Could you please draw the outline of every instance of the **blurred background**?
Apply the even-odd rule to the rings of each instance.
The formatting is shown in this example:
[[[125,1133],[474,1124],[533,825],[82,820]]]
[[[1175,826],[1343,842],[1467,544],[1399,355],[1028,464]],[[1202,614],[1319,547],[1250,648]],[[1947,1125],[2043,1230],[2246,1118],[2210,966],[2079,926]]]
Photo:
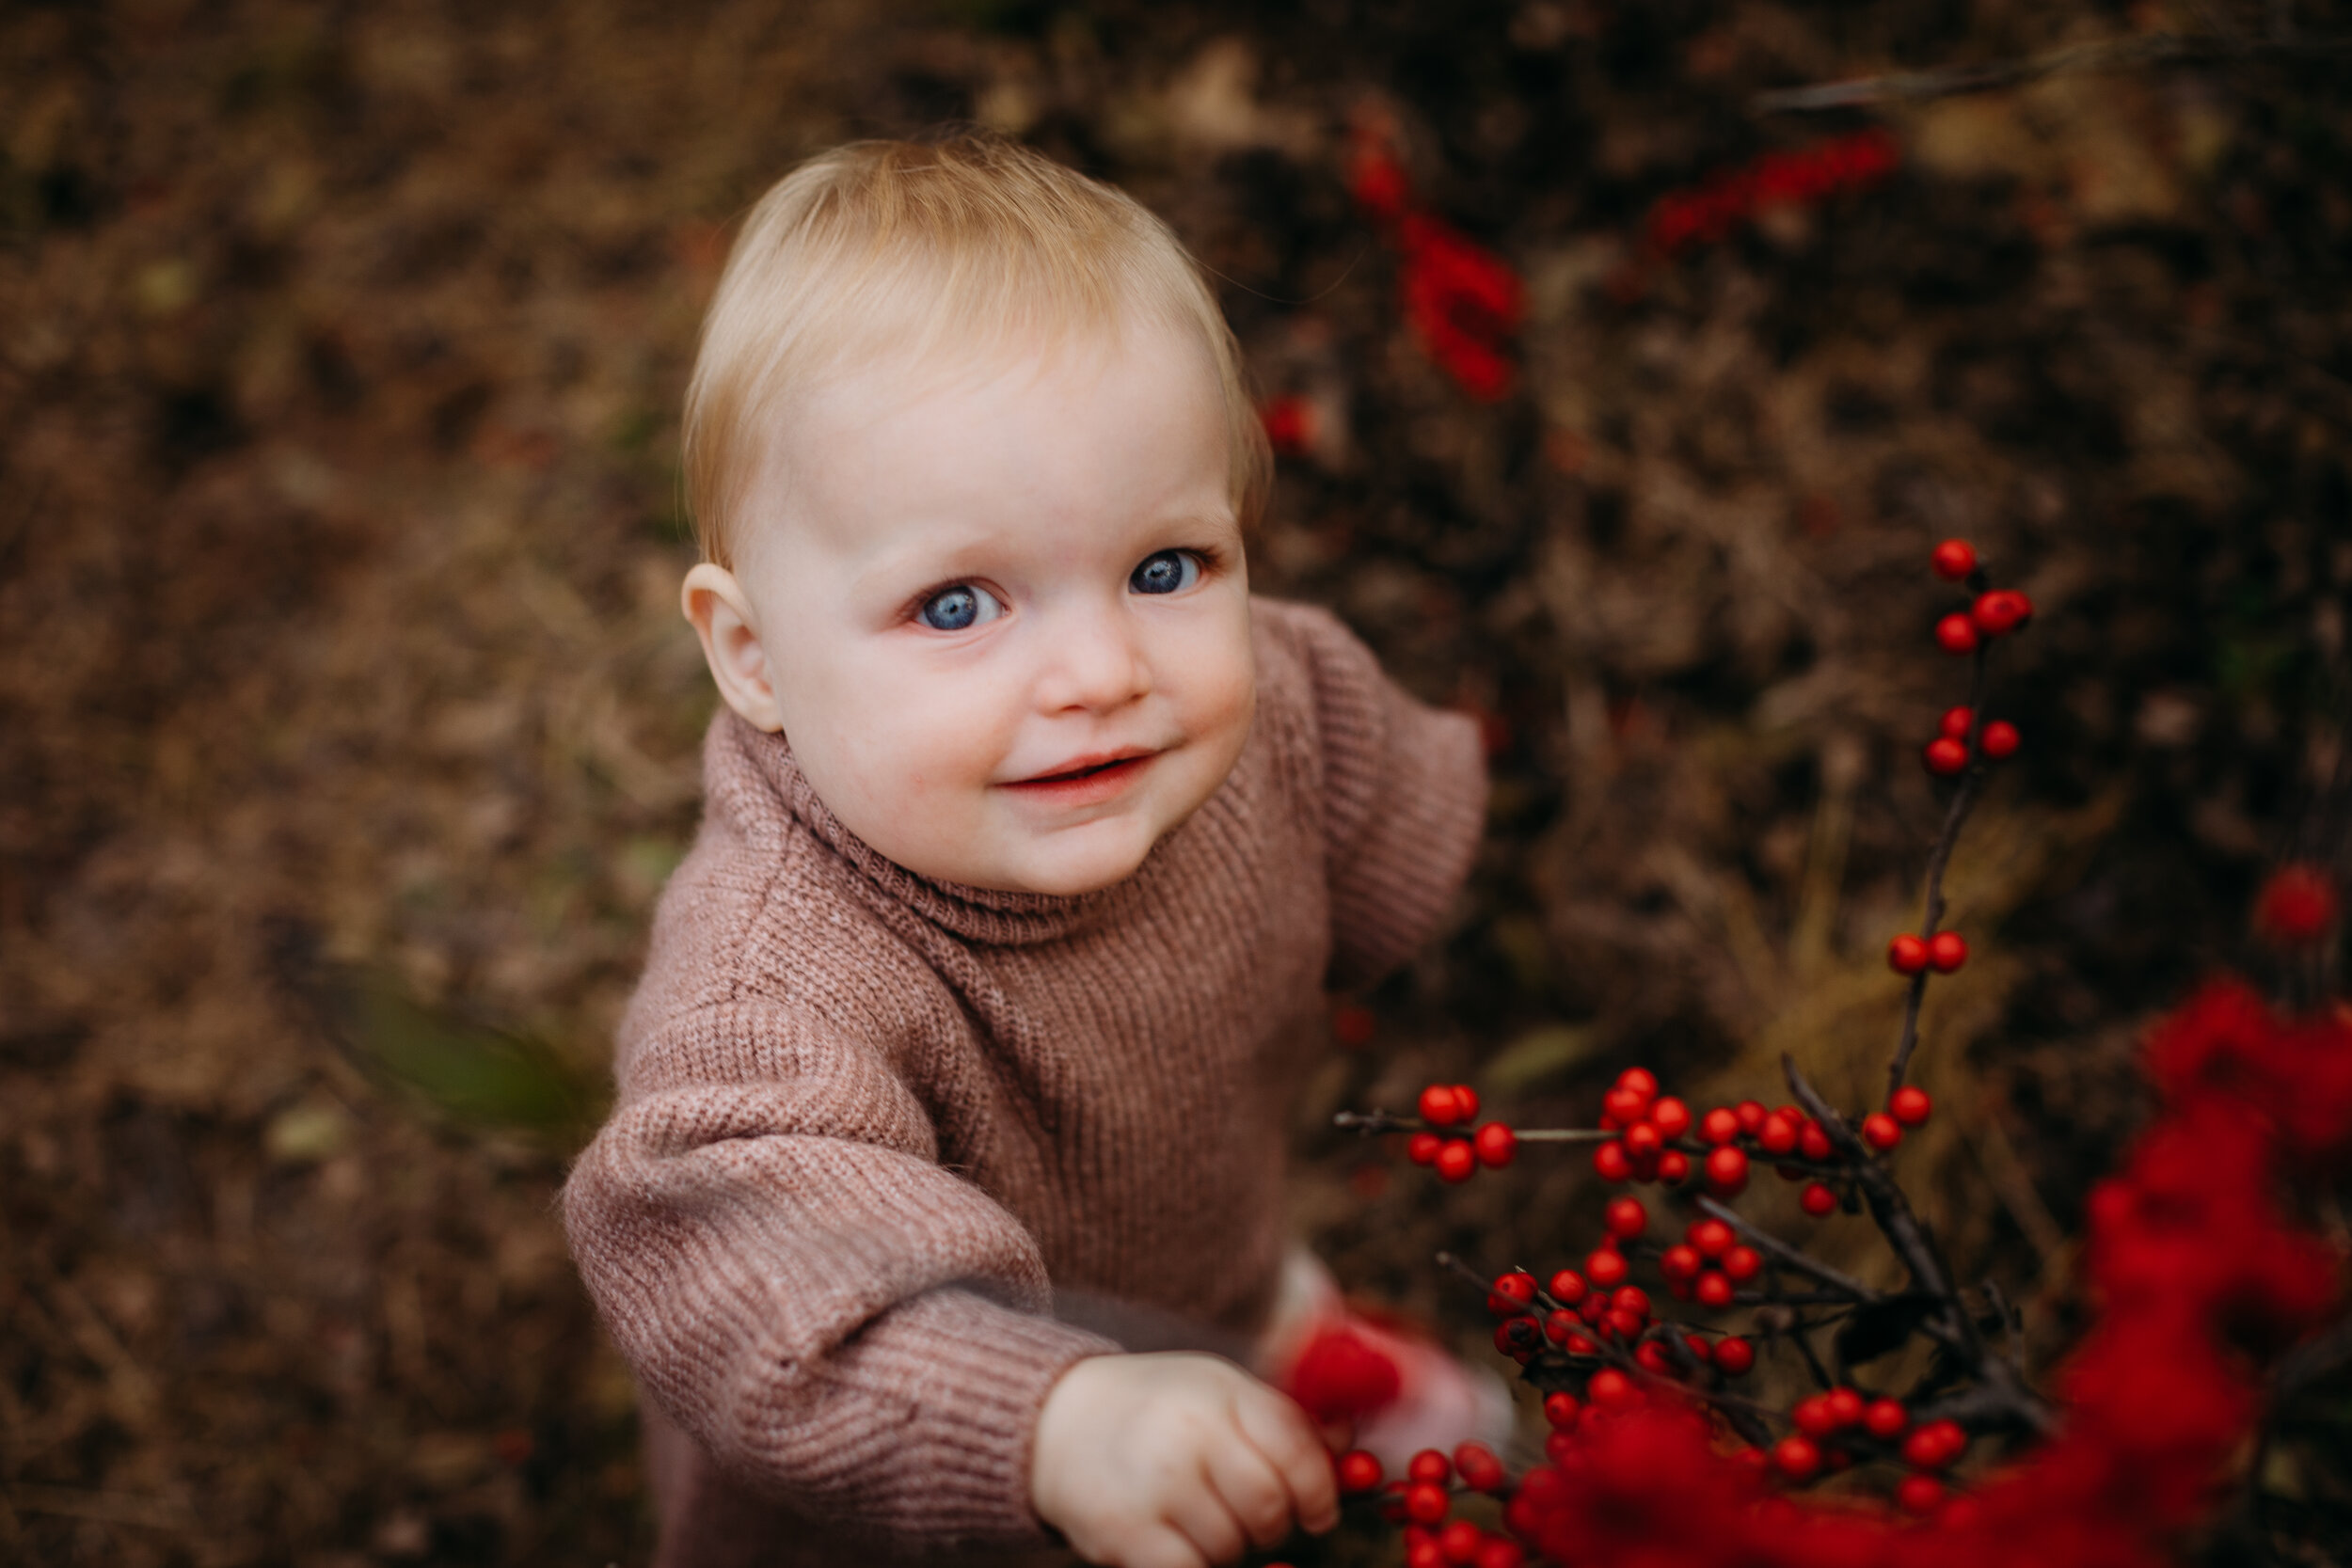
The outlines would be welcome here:
[[[2044,1369],[2081,1322],[2072,1246],[2085,1193],[2143,1113],[2132,1048],[2146,1020],[2214,968],[2252,965],[2246,916],[2266,866],[2344,855],[2347,600],[2352,598],[2352,9],[2335,0],[902,0],[527,4],[128,0],[0,8],[0,1558],[42,1564],[599,1563],[641,1559],[649,1537],[628,1379],[596,1330],[550,1210],[568,1155],[594,1126],[654,897],[693,832],[708,680],[674,595],[691,553],[678,510],[675,411],[732,220],[796,158],[845,137],[977,119],[1125,185],[1214,268],[1286,451],[1252,570],[1263,589],[1332,605],[1418,693],[1483,715],[1497,779],[1487,849],[1456,925],[1411,972],[1337,1011],[1331,1057],[1299,1113],[1299,1219],[1350,1287],[1481,1341],[1480,1303],[1430,1266],[1434,1251],[1548,1268],[1596,1238],[1585,1162],[1539,1155],[1457,1190],[1328,1129],[1330,1114],[1464,1077],[1518,1122],[1589,1121],[1611,1074],[1638,1060],[1692,1097],[1777,1094],[1781,1050],[1855,1100],[1882,1069],[1900,1008],[1883,942],[1911,927],[1941,798],[1917,755],[1965,675],[1928,637],[1954,596],[1925,569],[1936,539],[1966,536],[2040,613],[2002,658],[1994,710],[2024,732],[1954,866],[1955,920],[1978,956],[1932,999],[1918,1075],[1943,1109],[1901,1166],[1963,1265],[2023,1301]],[[1414,201],[1499,257],[1524,287],[1504,383],[1464,388],[1403,307],[1395,231],[1349,195],[1368,147],[1391,148]],[[1742,206],[1738,173],[1879,127],[1896,154],[1885,177]],[[1839,105],[1758,95],[1895,71]],[[1705,233],[1662,237],[1657,214],[1697,195]],[[1828,1221],[1812,1244],[1883,1272]]]

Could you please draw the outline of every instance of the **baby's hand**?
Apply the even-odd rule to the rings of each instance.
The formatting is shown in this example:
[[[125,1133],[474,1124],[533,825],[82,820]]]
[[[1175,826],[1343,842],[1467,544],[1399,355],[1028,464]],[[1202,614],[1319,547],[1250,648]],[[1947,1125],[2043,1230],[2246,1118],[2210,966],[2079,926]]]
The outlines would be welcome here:
[[[1318,1534],[1338,1522],[1337,1494],[1331,1460],[1305,1414],[1294,1402],[1219,1357],[1196,1354],[1110,1354],[1076,1362],[1055,1385],[1042,1407],[1033,1446],[1031,1506],[1089,1561],[1117,1568],[1197,1568],[1237,1560],[1248,1546],[1273,1547],[1297,1524]]]

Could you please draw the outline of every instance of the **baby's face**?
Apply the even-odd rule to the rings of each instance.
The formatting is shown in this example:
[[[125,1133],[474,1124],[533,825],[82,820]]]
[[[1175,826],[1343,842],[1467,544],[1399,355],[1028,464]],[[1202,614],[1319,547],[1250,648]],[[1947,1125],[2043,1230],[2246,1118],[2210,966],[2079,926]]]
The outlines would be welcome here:
[[[910,380],[903,367],[879,366],[827,387],[793,423],[781,469],[790,480],[764,483],[746,509],[754,530],[736,572],[770,692],[778,721],[817,795],[865,842],[917,874],[992,888],[1068,895],[1120,880],[1228,777],[1252,721],[1254,689],[1245,559],[1229,489],[1226,433],[1216,381],[1201,349],[1168,330],[1131,328],[1120,341],[1076,339],[1038,358],[1003,358],[952,378]]]

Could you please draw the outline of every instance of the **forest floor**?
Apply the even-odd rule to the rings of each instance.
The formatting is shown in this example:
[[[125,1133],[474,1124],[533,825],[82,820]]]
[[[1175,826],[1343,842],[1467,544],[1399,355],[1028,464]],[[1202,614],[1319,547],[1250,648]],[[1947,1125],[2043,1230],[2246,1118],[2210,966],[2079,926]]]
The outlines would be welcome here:
[[[641,1560],[649,1536],[629,1382],[581,1296],[551,1206],[568,1156],[594,1125],[654,897],[693,832],[708,681],[675,596],[691,552],[678,516],[675,411],[732,218],[796,158],[847,137],[976,119],[1120,183],[1165,216],[1216,274],[1263,392],[1308,412],[1250,564],[1260,589],[1333,606],[1418,693],[1485,715],[1497,781],[1488,839],[1461,918],[1427,958],[1369,997],[1370,1039],[1335,1046],[1298,1115],[1298,1220],[1352,1289],[1479,1341],[1479,1307],[1430,1257],[1538,1264],[1590,1246],[1592,1180],[1581,1161],[1539,1159],[1454,1190],[1328,1128],[1331,1114],[1465,1077],[1516,1120],[1589,1120],[1609,1074],[1640,1060],[1692,1098],[1776,1094],[1782,1050],[1850,1100],[1882,1069],[1900,1006],[1881,954],[1910,922],[1941,799],[1916,754],[1963,680],[1927,635],[1952,597],[1925,569],[1936,539],[1967,536],[2040,612],[2003,659],[1995,707],[2025,734],[1954,868],[1955,918],[1976,957],[1931,1006],[1918,1076],[1944,1109],[1900,1167],[1959,1261],[2026,1305],[2038,1370],[2060,1355],[2084,1309],[2070,1265],[2083,1196],[2141,1117],[2135,1039],[2204,972],[2247,963],[2250,893],[2280,859],[2343,857],[2352,522],[2352,103],[2344,5],[1476,2],[760,4],[116,3],[0,9],[0,1560],[47,1564],[595,1563]],[[1398,304],[1398,257],[1347,193],[1351,131],[1385,126],[1422,202],[1509,262],[1528,291],[1507,393],[1472,398],[1427,356]],[[1654,203],[1757,158],[1878,125],[1900,166],[1874,187],[1765,210],[1671,256],[1645,241]],[[2185,58],[1830,113],[1769,112],[1759,91],[1872,72],[1994,61],[2168,29],[2221,40]],[[1815,1243],[1860,1270],[1885,1266],[1826,1229]]]

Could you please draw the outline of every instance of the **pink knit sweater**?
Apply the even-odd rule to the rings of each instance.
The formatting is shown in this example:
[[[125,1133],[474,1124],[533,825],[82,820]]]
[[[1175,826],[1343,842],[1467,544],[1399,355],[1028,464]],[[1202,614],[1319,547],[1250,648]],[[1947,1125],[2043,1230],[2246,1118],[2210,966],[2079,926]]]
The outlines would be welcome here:
[[[1324,987],[1375,978],[1423,942],[1461,882],[1480,828],[1485,785],[1471,722],[1419,705],[1383,678],[1368,650],[1325,611],[1260,600],[1253,605],[1260,705],[1241,760],[1216,794],[1120,885],[1078,898],[1007,894],[926,880],[881,857],[846,831],[807,786],[785,742],[723,711],[707,737],[703,830],[660,902],[646,972],[619,1034],[617,1108],[570,1177],[564,1204],[574,1256],[612,1335],[660,1410],[694,1440],[668,1490],[711,1517],[667,1521],[664,1561],[767,1560],[767,1551],[686,1539],[742,1512],[708,1502],[728,1488],[919,1551],[1043,1540],[1027,1502],[1027,1450],[1041,1402],[1068,1364],[1118,1346],[1053,1314],[1057,1301],[1118,1302],[1190,1323],[1195,1342],[1244,1341],[1262,1321],[1284,1247],[1285,1117],[1321,1046]]]

